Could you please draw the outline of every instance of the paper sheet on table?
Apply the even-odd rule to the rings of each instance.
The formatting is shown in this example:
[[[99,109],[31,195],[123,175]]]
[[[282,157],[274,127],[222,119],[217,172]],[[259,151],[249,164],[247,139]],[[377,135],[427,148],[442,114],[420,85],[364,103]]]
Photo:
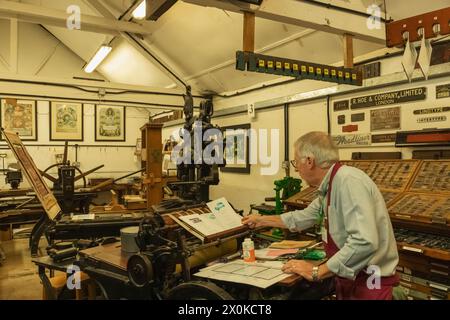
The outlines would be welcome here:
[[[226,263],[219,263],[209,267],[200,270],[195,276],[212,279],[237,283],[241,283],[250,285],[264,289],[292,275],[285,273],[281,270],[283,262],[277,261],[258,261],[251,263],[247,263],[242,260],[238,260]]]
[[[255,250],[255,255],[257,259],[271,260],[275,260],[280,257],[284,255],[290,254],[294,254],[298,252],[298,249],[279,249],[269,248],[265,248],[263,249],[259,249]]]

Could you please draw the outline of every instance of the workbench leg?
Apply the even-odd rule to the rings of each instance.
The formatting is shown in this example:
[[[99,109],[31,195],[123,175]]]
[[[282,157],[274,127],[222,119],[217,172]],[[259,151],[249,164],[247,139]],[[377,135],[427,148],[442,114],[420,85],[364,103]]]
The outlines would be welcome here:
[[[49,279],[46,274],[45,269],[45,267],[41,266],[39,266],[38,269],[39,276],[42,282],[43,287],[45,294],[45,298],[49,300],[57,300],[56,292],[52,285],[51,284]]]
[[[0,244],[0,266],[3,260],[4,261],[6,259],[6,255],[2,246],[1,241]]]

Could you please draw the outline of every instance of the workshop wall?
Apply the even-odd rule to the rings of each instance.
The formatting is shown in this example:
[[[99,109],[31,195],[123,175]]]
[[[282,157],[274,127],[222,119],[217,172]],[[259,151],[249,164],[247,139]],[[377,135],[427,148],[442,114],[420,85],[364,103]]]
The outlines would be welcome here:
[[[49,101],[70,101],[84,104],[84,141],[70,141],[68,159],[75,162],[75,144],[79,144],[78,157],[81,171],[86,171],[101,164],[106,166],[88,177],[119,177],[140,168],[140,164],[134,155],[136,140],[140,135],[140,127],[147,122],[150,114],[162,111],[151,107],[150,103],[183,105],[182,97],[159,96],[147,94],[149,88],[120,85],[109,82],[87,81],[91,78],[98,80],[105,78],[96,71],[89,75],[83,71],[84,61],[59,40],[39,25],[22,22],[18,22],[18,44],[17,70],[12,70],[10,52],[10,20],[0,19],[0,38],[5,45],[0,46],[0,99],[13,98],[36,101],[37,109],[37,141],[23,141],[39,170],[43,170],[56,162],[56,154],[62,154],[64,149],[64,141],[49,141]],[[96,103],[100,103],[126,107],[126,142],[95,142],[94,108]],[[4,141],[0,141],[0,154],[6,154],[5,168],[16,160]],[[4,177],[0,172],[0,188],[10,188],[5,183]],[[97,84],[105,87],[105,96],[100,96]],[[29,186],[25,178],[20,187]],[[73,77],[79,77],[83,79],[75,81]],[[0,169],[4,163],[0,158]],[[54,169],[50,174],[57,173]],[[137,90],[128,92],[131,88]]]
[[[68,159],[75,162],[75,144],[79,144],[78,153],[78,160],[82,172],[86,171],[102,164],[106,165],[102,169],[90,175],[89,178],[98,177],[119,177],[136,170],[140,169],[140,162],[134,155],[136,140],[140,136],[140,132],[139,128],[148,121],[148,110],[131,107],[126,107],[126,141],[122,142],[108,142],[104,141],[98,142],[95,141],[94,116],[95,105],[91,104],[84,104],[84,141],[73,141],[69,142],[69,150]],[[62,154],[64,149],[64,141],[49,141],[49,101],[37,101],[38,119],[38,124],[37,128],[38,136],[38,141],[24,141],[26,147],[39,169],[43,170],[56,162],[56,154]],[[4,141],[0,141],[0,153],[6,154],[5,167],[10,163],[15,163],[16,160]],[[10,188],[5,183],[4,179],[0,179],[0,188]],[[21,187],[25,187],[29,184],[25,180]],[[52,169],[49,174],[56,174],[56,170]],[[53,145],[51,146],[38,146],[40,145]]]
[[[360,133],[362,134],[369,133],[374,135],[394,133],[397,131],[402,131],[417,130],[435,128],[450,128],[450,114],[446,112],[417,115],[412,114],[414,110],[441,107],[445,107],[450,105],[450,98],[446,98],[436,99],[436,86],[444,84],[450,84],[450,78],[440,78],[406,84],[387,87],[385,88],[365,91],[361,93],[341,96],[332,98],[330,102],[331,118],[331,134],[337,135],[347,134],[342,132],[343,128],[350,124],[359,126],[357,131],[348,134]],[[419,88],[426,87],[426,99],[422,100],[358,109],[351,109],[340,111],[334,111],[334,103],[337,101],[344,101],[359,97],[407,89]],[[400,129],[392,129],[371,131],[371,110],[382,110],[396,107],[400,107]],[[352,152],[402,152],[403,159],[411,159],[413,150],[419,148],[396,148],[393,141],[386,143],[372,143],[369,147],[343,148],[340,149],[340,155],[342,159],[351,159]],[[443,117],[444,121],[428,122],[417,122],[430,117]],[[364,121],[351,121],[351,114],[364,114]],[[421,147],[420,150],[434,149],[450,149],[447,147]],[[345,124],[338,124],[338,116],[345,116]]]
[[[395,132],[399,130],[416,130],[426,128],[450,128],[450,115],[442,113],[418,116],[413,114],[413,110],[427,108],[449,106],[450,98],[436,99],[436,86],[450,83],[450,77],[427,80],[423,80],[399,85],[397,84],[378,89],[364,90],[356,93],[339,95],[330,99],[330,127],[332,135],[342,134],[342,126],[350,124],[358,124],[358,131],[351,133],[370,133],[370,111],[400,106],[400,129],[394,130],[381,130],[372,133],[379,134]],[[222,126],[251,123],[252,128],[280,128],[280,160],[278,173],[272,176],[261,176],[257,165],[251,165],[251,174],[220,173],[221,183],[211,188],[211,197],[216,198],[224,196],[237,207],[247,211],[251,203],[262,203],[265,197],[274,195],[273,186],[273,181],[284,177],[284,171],[281,167],[284,155],[283,108],[277,107],[256,111],[256,117],[252,120],[244,113],[222,117],[213,117],[212,123]],[[310,131],[327,131],[327,98],[319,98],[305,102],[289,104],[289,132],[290,160],[294,155],[292,145],[298,137]],[[334,88],[334,84],[307,80],[299,82],[273,87],[226,99],[220,98],[214,100],[216,111],[246,104],[271,100],[275,101],[280,98],[292,95],[303,94],[316,90]],[[427,91],[425,100],[358,109],[334,112],[333,107],[334,102],[354,98],[368,95],[420,87],[426,87]],[[345,148],[340,149],[340,155],[343,160],[351,159],[352,152],[396,152],[401,151],[404,159],[409,159],[412,155],[412,148],[395,148],[394,142],[373,144],[367,147]],[[402,72],[399,56],[382,60],[381,74],[385,75]],[[418,123],[417,119],[423,116],[446,116],[445,121],[430,123]],[[364,121],[352,122],[350,116],[355,113],[364,113]],[[346,123],[342,125],[337,125],[337,116],[343,114],[346,118]],[[169,129],[173,131],[173,127],[164,129],[163,136],[167,138]],[[297,176],[291,166],[291,176]],[[420,149],[443,149],[443,147]]]

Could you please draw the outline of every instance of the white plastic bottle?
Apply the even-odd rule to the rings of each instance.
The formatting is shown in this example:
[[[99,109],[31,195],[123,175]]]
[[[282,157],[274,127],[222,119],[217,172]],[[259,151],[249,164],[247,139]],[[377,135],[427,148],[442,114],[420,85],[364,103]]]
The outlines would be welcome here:
[[[256,260],[255,255],[254,243],[250,238],[246,238],[243,243],[243,253],[244,261],[247,262],[253,262]]]

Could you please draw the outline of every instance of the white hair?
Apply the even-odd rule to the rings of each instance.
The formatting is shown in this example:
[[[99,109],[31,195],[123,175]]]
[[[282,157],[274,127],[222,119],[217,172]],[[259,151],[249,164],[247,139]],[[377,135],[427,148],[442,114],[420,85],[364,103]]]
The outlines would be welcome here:
[[[337,148],[330,136],[324,132],[314,131],[306,134],[297,139],[294,145],[296,154],[299,157],[311,157],[315,159],[316,165],[322,168],[329,168],[335,163],[339,161],[339,153]]]

